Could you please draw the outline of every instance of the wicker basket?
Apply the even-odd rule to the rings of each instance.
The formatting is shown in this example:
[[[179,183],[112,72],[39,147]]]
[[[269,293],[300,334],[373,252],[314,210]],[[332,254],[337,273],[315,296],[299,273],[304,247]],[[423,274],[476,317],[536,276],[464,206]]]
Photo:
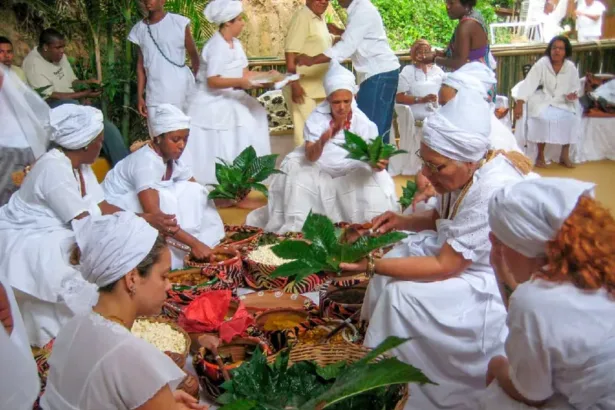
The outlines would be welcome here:
[[[193,357],[193,364],[198,376],[203,392],[207,398],[214,402],[221,393],[220,386],[224,381],[224,377],[220,368],[215,362],[210,362],[205,359],[207,350],[202,346]],[[271,351],[270,347],[260,339],[252,337],[236,338],[229,343],[222,343],[218,348],[218,353],[223,356],[230,355],[235,359],[232,364],[225,365],[226,370],[230,371],[240,366],[244,361],[251,348],[253,350],[260,346],[265,355],[269,355]]]
[[[302,361],[306,361],[315,362],[318,366],[322,367],[342,361],[353,363],[363,358],[371,349],[358,345],[347,343],[342,344],[299,344],[295,346],[290,350],[289,361],[289,366]],[[402,396],[396,405],[395,410],[402,410],[404,407],[409,397],[408,385],[404,385],[402,389]],[[278,354],[266,358],[270,364],[274,364]],[[375,359],[375,361],[383,360],[384,355]]]
[[[313,345],[317,344],[321,344],[321,339],[337,328],[344,321],[336,319],[324,319],[318,317],[310,318],[310,328],[298,334],[298,344],[309,344]],[[354,343],[360,343],[362,336],[358,329],[353,324],[348,324],[338,333],[334,337],[327,341],[327,344]]]
[[[146,321],[154,323],[163,323],[168,325],[174,330],[182,335],[185,341],[185,346],[182,352],[174,352],[180,354],[184,359],[184,365],[190,351],[191,341],[190,337],[187,332],[186,332],[174,322],[168,319],[163,317],[158,316],[156,317],[141,317],[137,318],[137,321]],[[173,360],[177,363],[176,359]]]

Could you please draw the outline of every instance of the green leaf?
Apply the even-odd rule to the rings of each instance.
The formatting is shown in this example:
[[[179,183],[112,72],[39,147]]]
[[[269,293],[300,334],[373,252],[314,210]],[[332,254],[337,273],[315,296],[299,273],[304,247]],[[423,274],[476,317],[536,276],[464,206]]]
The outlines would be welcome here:
[[[320,272],[327,268],[326,264],[321,264],[317,261],[311,260],[295,260],[297,261],[290,262],[277,267],[275,271],[271,273],[270,278],[286,277],[291,278],[296,282],[300,281],[312,274]]]
[[[268,197],[268,187],[263,184],[259,183],[254,183],[250,184],[250,187],[255,190],[262,193],[265,197]]]
[[[285,259],[293,260],[300,259],[305,256],[311,254],[311,245],[304,241],[298,240],[286,240],[282,242],[271,248],[272,252],[279,257]]]
[[[334,251],[337,247],[337,238],[335,232],[335,226],[325,215],[315,214],[310,211],[303,225],[302,229],[305,239],[309,240],[314,245],[323,249],[324,251],[329,252]]]
[[[227,402],[230,404],[226,404],[221,402],[220,403],[225,405],[219,409],[221,410],[248,410],[257,409],[258,405],[258,402],[253,400],[238,400],[233,402]],[[219,399],[224,396],[223,394]]]
[[[351,245],[345,244],[341,246],[341,253],[340,262],[344,262],[351,263],[356,262],[375,250],[392,245],[408,237],[408,234],[401,232],[390,232],[377,237],[365,236],[361,237]]]
[[[252,146],[248,146],[237,156],[233,162],[233,166],[237,167],[239,169],[248,169],[252,163],[257,157],[256,151]]]
[[[339,361],[341,362],[334,363],[326,366],[322,368],[318,368],[316,371],[319,376],[328,381],[333,380],[337,378],[341,372],[347,368],[347,363],[344,361]]]
[[[417,184],[414,181],[408,180],[406,186],[402,188],[402,196],[400,197],[398,202],[401,204],[402,211],[406,209],[411,205],[416,194],[418,190]]]
[[[372,165],[376,165],[381,158],[381,152],[383,145],[383,136],[378,136],[373,140],[369,142],[368,149],[369,163]]]
[[[360,360],[354,363],[353,366],[358,366],[369,363],[385,353],[411,340],[411,338],[402,338],[395,336],[389,336],[375,348],[371,350]]]

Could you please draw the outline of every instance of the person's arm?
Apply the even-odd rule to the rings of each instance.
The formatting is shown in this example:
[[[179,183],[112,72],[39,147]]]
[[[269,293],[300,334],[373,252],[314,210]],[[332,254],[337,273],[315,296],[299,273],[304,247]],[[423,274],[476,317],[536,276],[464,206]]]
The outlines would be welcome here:
[[[48,96],[49,99],[64,100],[78,100],[84,98],[93,97],[92,91],[88,90],[82,91],[69,93],[53,92]]]
[[[200,65],[200,60],[196,45],[192,36],[189,23],[188,25],[187,23],[185,33],[185,47],[190,58],[192,71],[195,76],[197,75]]]
[[[101,202],[98,205],[103,215],[108,215],[123,211],[124,210],[114,205],[109,203],[106,200]]]
[[[437,57],[433,60],[435,64],[455,70],[459,69],[462,66],[467,63],[470,52],[471,42],[471,38],[473,31],[477,29],[477,23],[467,19],[466,21],[460,22],[457,30],[454,47],[455,51],[452,57],[453,58]]]
[[[240,78],[224,78],[220,76],[215,76],[213,77],[208,77],[207,80],[208,87],[213,88],[221,89],[230,88],[235,88],[250,89],[254,87],[250,80],[247,76]]]
[[[405,93],[398,93],[396,96],[396,102],[399,104],[411,105],[424,103],[424,97],[417,97],[409,95]]]
[[[515,105],[513,111],[516,119],[520,119],[523,112],[523,106],[530,96],[536,92],[542,81],[542,72],[543,68],[541,59],[533,65],[528,74],[519,87],[515,97]]]
[[[291,96],[293,103],[301,105],[305,102],[304,98],[306,94],[304,90],[299,81],[294,81],[290,83],[291,91]],[[296,59],[299,54],[291,52],[286,52],[285,57],[287,68],[287,72],[292,74],[296,74]]]
[[[331,139],[331,131],[329,128],[321,137],[320,139],[314,142],[306,141],[305,144],[305,154],[306,158],[311,162],[316,162],[321,156],[324,149],[325,144]]]
[[[488,374],[487,378],[488,382],[495,379],[499,385],[508,396],[517,401],[532,407],[540,407],[545,404],[546,400],[536,401],[529,400],[520,393],[515,386],[510,376],[510,366],[507,358],[503,356],[496,356],[491,359],[488,366]]]
[[[140,47],[137,46],[137,65],[136,69],[137,75],[137,99],[138,97],[137,107],[139,112],[143,117],[147,117],[147,108],[145,98],[145,90],[147,78],[144,66],[144,61],[143,54]]]

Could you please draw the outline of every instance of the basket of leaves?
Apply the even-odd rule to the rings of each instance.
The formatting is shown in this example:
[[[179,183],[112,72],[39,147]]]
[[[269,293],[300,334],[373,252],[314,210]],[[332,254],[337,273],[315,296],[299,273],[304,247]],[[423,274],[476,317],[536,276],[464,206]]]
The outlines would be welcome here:
[[[265,342],[258,338],[252,337],[238,337],[227,343],[222,342],[217,348],[217,353],[221,358],[224,369],[227,374],[242,365],[245,361],[250,359],[256,350],[263,356],[269,355],[271,351],[269,346]],[[211,350],[206,347],[200,347],[198,351],[193,357],[193,365],[199,379],[204,394],[214,402],[221,393],[220,387],[225,381],[224,372],[216,359],[216,354]]]
[[[243,303],[249,313],[256,315],[270,310],[282,308],[301,309],[310,312],[317,308],[312,300],[305,296],[293,293],[288,293],[280,291],[268,290],[270,291],[259,291],[239,296],[239,300]]]
[[[270,244],[257,247],[249,252],[244,258],[246,267],[245,278],[246,284],[250,287],[256,290],[282,290],[288,293],[304,293],[318,290],[325,281],[323,277],[316,272],[292,280],[287,277],[272,277],[271,274],[281,266],[292,261],[277,256],[271,249],[279,244]]]
[[[347,130],[344,131],[345,138],[345,142],[339,145],[343,148],[348,151],[347,158],[365,162],[372,167],[377,167],[380,161],[387,160],[387,161],[393,156],[407,153],[407,151],[398,149],[395,145],[385,143],[382,136],[379,136],[370,141],[366,141],[362,137]]]
[[[216,202],[217,207],[226,207],[238,205],[245,200],[249,193],[253,190],[260,192],[267,197],[268,195],[268,189],[263,183],[270,175],[283,173],[275,169],[275,165],[278,155],[275,154],[258,157],[254,148],[250,146],[245,149],[230,163],[219,158],[220,162],[215,163],[215,174],[218,183],[212,185],[208,197]]]
[[[320,310],[322,318],[346,319],[350,318],[354,314],[362,309],[363,304],[368,284],[368,282],[363,282],[357,285],[349,287],[340,287],[334,286],[331,282],[321,289],[320,294]]]
[[[240,253],[235,249],[231,247],[218,247],[208,260],[195,260],[191,254],[186,255],[184,261],[185,266],[196,268],[200,268],[203,275],[208,278],[220,277],[227,282],[231,282],[234,288],[243,286],[244,280],[243,281],[244,268]]]
[[[278,351],[291,345],[297,341],[298,335],[312,326],[309,314],[305,309],[281,308],[266,311],[258,315],[255,320],[256,327],[266,336],[274,351]]]
[[[390,337],[373,350],[351,344],[299,345],[268,358],[259,351],[255,352],[250,360],[232,371],[233,378],[222,385],[224,392],[217,400],[222,405],[221,410],[241,409],[246,410],[282,410],[287,409],[308,410],[328,408],[339,410],[364,410],[368,409],[391,410],[402,410],[408,398],[407,383],[430,383],[429,379],[419,370],[394,358],[383,356],[387,351],[397,347],[408,340],[395,337]]]
[[[255,245],[263,234],[263,229],[247,225],[241,225],[237,226],[225,225],[225,236],[221,243],[221,245],[235,248],[241,250]]]
[[[353,243],[349,243],[337,235],[334,224],[326,216],[310,213],[303,226],[302,231],[304,235],[305,241],[284,241],[270,249],[279,257],[291,261],[280,266],[269,276],[273,278],[292,278],[297,282],[317,272],[326,272],[332,276],[336,275],[341,276],[340,264],[357,262],[377,250],[391,245],[407,237],[407,234],[400,232],[392,232],[379,236],[366,235],[358,238]]]
[[[402,195],[399,199],[399,203],[403,212],[410,206],[411,206],[418,189],[416,182],[408,180],[405,187],[402,187]]]

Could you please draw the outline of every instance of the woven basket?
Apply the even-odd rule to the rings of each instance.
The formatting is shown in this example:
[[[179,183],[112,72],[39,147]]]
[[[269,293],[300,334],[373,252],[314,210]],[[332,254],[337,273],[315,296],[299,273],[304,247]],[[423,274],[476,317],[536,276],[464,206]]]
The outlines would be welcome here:
[[[231,226],[233,225],[225,225],[225,238],[220,244],[238,249],[250,246],[255,246],[263,232],[264,231],[260,228],[247,225]],[[232,235],[239,233],[246,233],[251,232],[255,234],[253,235],[241,240],[235,241],[232,239]]]
[[[351,287],[339,287],[329,284],[321,289],[320,294],[320,310],[322,318],[331,318],[344,320],[350,317],[362,308],[368,282],[363,282]],[[343,301],[344,297],[351,299],[355,298],[358,300]]]
[[[298,336],[298,344],[321,344],[321,339],[337,328],[344,321],[336,319],[323,319],[318,317],[310,318],[310,329],[300,332]],[[327,344],[356,343],[360,343],[362,336],[358,329],[354,325],[349,324],[342,329],[339,333],[326,342]]]
[[[253,261],[246,256],[244,258],[246,268],[245,273],[245,282],[251,288],[257,290],[281,290],[287,293],[294,293],[301,294],[316,291],[325,283],[325,279],[320,274],[314,274],[310,275],[298,282],[292,281],[285,277],[279,278],[270,278],[271,273],[277,269],[277,266],[267,265]]]
[[[342,344],[299,344],[291,348],[289,358],[289,366],[302,361],[306,361],[315,362],[318,366],[322,367],[342,361],[353,363],[363,358],[371,349],[358,345],[347,343]],[[402,386],[402,396],[396,405],[395,410],[402,410],[404,407],[409,397],[408,385]],[[270,364],[274,364],[278,354],[266,358]],[[376,362],[383,359],[384,355],[375,359]]]
[[[184,359],[184,365],[190,351],[191,341],[190,337],[187,332],[186,332],[174,322],[168,319],[163,317],[158,316],[156,317],[141,317],[137,318],[137,321],[146,321],[154,323],[164,323],[171,327],[174,330],[182,335],[185,341],[185,346],[182,352],[174,352],[180,354]],[[170,354],[169,356],[173,358]],[[178,361],[174,360],[176,363]]]
[[[203,392],[207,398],[214,402],[221,393],[220,386],[224,381],[224,377],[220,368],[215,362],[208,362],[205,358],[207,350],[202,346],[193,357],[193,364],[198,376]],[[218,346],[218,352],[221,356],[230,355],[236,359],[233,363],[225,366],[226,370],[230,371],[240,366],[246,357],[249,349],[255,349],[260,346],[265,355],[269,355],[271,351],[270,347],[260,339],[252,337],[236,338],[229,343],[223,343]]]
[[[264,334],[268,341],[276,352],[296,343],[299,334],[307,329],[311,328],[312,324],[309,319],[309,313],[303,309],[283,308],[269,310],[258,315],[255,319],[255,326]],[[297,323],[296,325],[288,328],[276,330],[265,330],[265,324],[274,318],[281,320],[287,319]]]
[[[229,287],[233,289],[244,286],[244,268],[240,253],[235,249],[231,247],[224,247],[222,252],[232,255],[230,259],[218,262],[197,262],[192,260],[190,254],[186,255],[184,262],[186,266],[202,269],[202,274],[209,278],[217,277],[221,279],[221,281],[226,282]]]

